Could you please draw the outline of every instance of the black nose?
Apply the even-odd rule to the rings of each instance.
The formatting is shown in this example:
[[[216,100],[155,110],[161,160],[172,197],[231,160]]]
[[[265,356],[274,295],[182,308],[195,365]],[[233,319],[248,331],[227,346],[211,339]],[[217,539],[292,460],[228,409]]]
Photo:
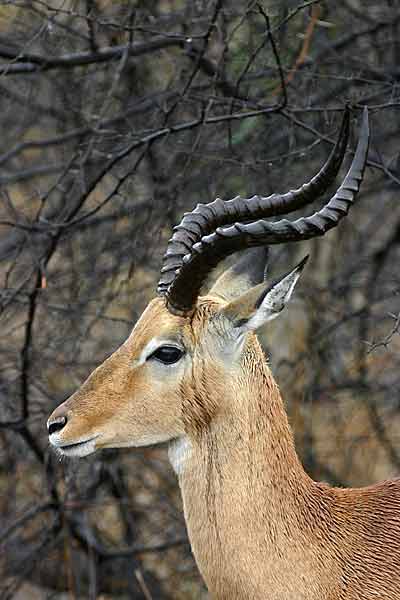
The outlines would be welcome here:
[[[67,418],[64,416],[62,417],[56,417],[50,422],[48,422],[47,426],[49,435],[50,435],[59,431],[65,426],[67,422]]]

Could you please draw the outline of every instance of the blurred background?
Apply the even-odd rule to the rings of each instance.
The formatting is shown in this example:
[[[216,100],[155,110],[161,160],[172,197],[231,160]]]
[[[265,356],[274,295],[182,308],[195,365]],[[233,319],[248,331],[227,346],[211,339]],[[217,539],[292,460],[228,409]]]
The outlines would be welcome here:
[[[363,106],[369,106],[372,138],[365,179],[355,207],[339,227],[320,240],[272,248],[270,274],[275,278],[309,252],[312,256],[290,308],[264,332],[263,341],[286,402],[300,455],[310,475],[338,486],[363,486],[400,473],[400,272],[400,5],[394,0],[262,0],[256,1],[228,0],[16,0],[0,2],[0,599],[204,599],[208,597],[189,550],[177,483],[163,448],[105,451],[80,461],[60,461],[48,448],[45,423],[50,411],[76,389],[99,363],[123,342],[149,299],[154,296],[162,255],[174,224],[198,202],[288,191],[312,177],[326,159],[335,141],[346,102],[352,106],[352,134],[345,162],[351,161]]]

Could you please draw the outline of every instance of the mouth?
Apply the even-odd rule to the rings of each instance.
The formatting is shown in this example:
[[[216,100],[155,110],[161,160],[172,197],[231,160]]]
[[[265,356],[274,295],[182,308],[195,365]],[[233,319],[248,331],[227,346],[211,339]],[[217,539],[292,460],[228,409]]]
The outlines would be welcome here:
[[[60,456],[75,457],[84,457],[89,455],[96,451],[95,439],[99,436],[92,437],[92,438],[78,442],[69,444],[61,445],[54,440],[50,439],[50,443]]]

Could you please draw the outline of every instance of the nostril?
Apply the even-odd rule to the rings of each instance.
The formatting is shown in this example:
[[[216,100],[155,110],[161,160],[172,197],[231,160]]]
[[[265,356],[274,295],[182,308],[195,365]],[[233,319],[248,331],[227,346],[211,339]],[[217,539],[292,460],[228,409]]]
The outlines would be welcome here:
[[[57,417],[52,421],[48,423],[48,431],[49,435],[50,435],[59,431],[65,426],[67,422],[67,418],[65,417]]]

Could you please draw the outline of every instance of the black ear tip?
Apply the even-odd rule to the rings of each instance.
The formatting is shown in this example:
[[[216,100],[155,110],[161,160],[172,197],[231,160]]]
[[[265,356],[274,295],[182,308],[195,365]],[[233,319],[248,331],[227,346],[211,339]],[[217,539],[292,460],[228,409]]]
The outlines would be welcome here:
[[[364,106],[362,117],[362,129],[365,129],[366,133],[369,134],[369,116],[368,107],[366,106]]]
[[[297,270],[303,270],[303,269],[306,264],[308,260],[310,255],[308,254],[301,260],[295,268]]]

